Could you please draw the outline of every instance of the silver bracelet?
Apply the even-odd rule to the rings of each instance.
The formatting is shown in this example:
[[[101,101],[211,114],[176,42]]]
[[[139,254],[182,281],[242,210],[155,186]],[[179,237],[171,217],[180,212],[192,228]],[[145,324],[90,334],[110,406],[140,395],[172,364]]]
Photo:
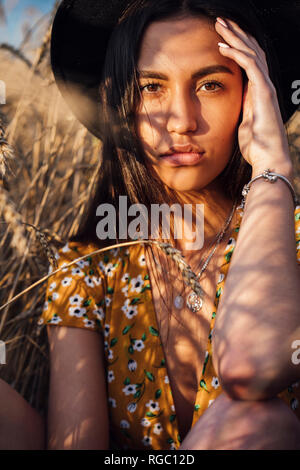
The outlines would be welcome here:
[[[259,178],[263,177],[266,181],[272,183],[276,182],[278,178],[279,178],[286,182],[292,194],[295,206],[295,207],[299,204],[297,196],[292,185],[288,179],[284,176],[270,171],[270,169],[267,169],[261,174],[253,178],[249,183],[244,185],[242,192],[243,199],[241,205],[243,209],[245,206],[246,198],[248,193],[250,189],[250,185],[256,180]]]

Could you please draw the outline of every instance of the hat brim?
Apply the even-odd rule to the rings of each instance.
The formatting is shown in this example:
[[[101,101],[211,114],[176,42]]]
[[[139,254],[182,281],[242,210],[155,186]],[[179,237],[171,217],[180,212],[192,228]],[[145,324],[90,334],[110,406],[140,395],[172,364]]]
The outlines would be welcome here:
[[[51,63],[54,76],[60,91],[70,108],[79,121],[93,134],[98,138],[102,139],[101,110],[101,104],[99,100],[99,85],[101,80],[107,45],[112,31],[130,0],[92,0],[63,0],[58,8],[53,22],[51,38]],[[283,121],[286,123],[296,110],[298,105],[292,102],[292,82],[300,76],[297,46],[298,36],[300,28],[300,10],[297,17],[293,15],[292,23],[286,24],[287,17],[285,8],[282,16],[282,7],[265,7],[271,2],[258,0],[256,8],[261,12],[262,19],[267,29],[272,36],[273,45],[278,57],[281,71],[280,84],[280,91],[283,96],[285,110],[281,110]],[[288,29],[284,35],[284,28]],[[291,12],[287,18],[291,18]]]

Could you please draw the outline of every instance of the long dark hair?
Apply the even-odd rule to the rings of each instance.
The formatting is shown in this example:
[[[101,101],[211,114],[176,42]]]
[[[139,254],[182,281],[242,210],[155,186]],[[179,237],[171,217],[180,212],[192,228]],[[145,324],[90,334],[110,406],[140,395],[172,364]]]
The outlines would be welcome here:
[[[145,163],[145,156],[135,128],[135,111],[140,98],[140,93],[137,77],[137,64],[140,44],[146,27],[152,22],[174,17],[195,16],[205,16],[214,23],[217,16],[229,18],[239,24],[243,30],[253,35],[266,53],[271,80],[277,89],[279,102],[283,105],[277,79],[279,69],[271,42],[266,35],[256,12],[255,7],[250,0],[241,2],[213,0],[137,0],[132,2],[120,19],[111,36],[107,51],[102,80],[99,89],[102,104],[101,117],[103,132],[102,161],[88,205],[78,231],[69,240],[96,244],[99,248],[123,241],[118,239],[119,227],[119,196],[127,196],[128,205],[139,203],[146,205],[149,214],[151,204],[171,204],[178,200],[176,191],[165,186],[161,180],[149,171]],[[225,196],[234,201],[240,200],[242,188],[251,178],[251,167],[241,155],[236,134],[235,149],[227,165],[218,177]],[[99,219],[96,214],[97,206],[105,203],[113,205],[116,211],[116,239],[100,240],[96,234],[96,227]],[[244,81],[247,77],[244,70],[242,70]]]

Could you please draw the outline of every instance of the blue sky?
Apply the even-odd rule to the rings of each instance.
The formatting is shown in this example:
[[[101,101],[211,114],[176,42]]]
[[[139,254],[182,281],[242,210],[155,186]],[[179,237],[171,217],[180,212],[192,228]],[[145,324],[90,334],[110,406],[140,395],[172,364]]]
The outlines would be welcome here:
[[[0,0],[0,3],[4,6],[4,10],[6,14],[6,24],[0,23],[0,43],[8,43],[18,48],[22,41],[25,29],[35,24],[38,19],[51,11],[55,3],[55,0]]]

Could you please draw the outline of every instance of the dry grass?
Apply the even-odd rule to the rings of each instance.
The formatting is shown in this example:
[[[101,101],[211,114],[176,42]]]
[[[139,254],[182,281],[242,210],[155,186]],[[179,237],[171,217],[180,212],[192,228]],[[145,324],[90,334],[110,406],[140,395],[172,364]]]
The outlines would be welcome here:
[[[52,248],[62,245],[76,231],[92,190],[94,179],[100,165],[101,143],[87,132],[75,119],[64,103],[54,82],[49,61],[49,46],[50,30],[49,28],[32,64],[23,59],[21,53],[7,47],[0,49],[0,75],[7,85],[7,104],[0,109],[3,126],[0,135],[0,171],[5,174],[0,184],[0,306],[8,303],[11,299],[37,281],[47,275],[49,262],[55,266]],[[0,311],[0,339],[6,342],[7,354],[6,365],[0,365],[0,377],[10,384],[42,413],[46,411],[49,367],[48,358],[48,344],[45,328],[37,325],[36,321],[44,306],[45,284],[41,283],[8,305]],[[300,112],[290,122],[289,131],[292,157],[295,169],[295,188],[300,196]],[[169,250],[181,269],[186,271],[188,280],[194,279],[179,254]]]

